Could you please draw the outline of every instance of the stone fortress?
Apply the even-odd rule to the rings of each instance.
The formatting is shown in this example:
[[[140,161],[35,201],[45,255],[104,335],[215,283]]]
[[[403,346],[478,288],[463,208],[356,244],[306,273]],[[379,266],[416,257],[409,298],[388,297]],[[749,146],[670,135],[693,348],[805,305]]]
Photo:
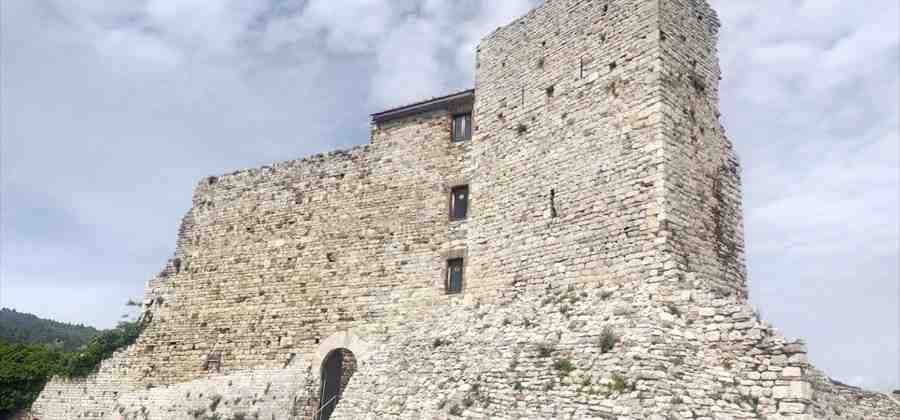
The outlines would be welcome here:
[[[595,419],[900,418],[900,404],[889,395],[868,392],[830,380],[808,363],[804,342],[787,340],[752,311],[747,295],[741,216],[740,167],[718,116],[717,16],[704,0],[547,0],[541,7],[488,35],[477,49],[475,89],[374,114],[369,145],[201,180],[180,228],[175,255],[147,287],[142,317],[147,327],[136,344],[114,355],[88,380],[52,380],[32,408],[36,419]]]

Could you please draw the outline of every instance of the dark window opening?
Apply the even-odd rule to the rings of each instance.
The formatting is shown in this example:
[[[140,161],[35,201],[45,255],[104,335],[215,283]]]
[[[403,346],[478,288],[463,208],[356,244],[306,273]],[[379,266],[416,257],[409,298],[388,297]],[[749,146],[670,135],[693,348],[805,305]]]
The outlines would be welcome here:
[[[453,115],[452,138],[452,142],[463,142],[471,139],[472,133],[472,117],[471,113],[464,113],[464,114]]]
[[[221,372],[222,362],[222,356],[221,352],[213,352],[208,354],[203,366],[204,370],[208,372],[213,372],[217,373]]]
[[[469,191],[468,186],[459,186],[451,189],[451,193],[450,214],[451,220],[463,220],[467,218],[467,213],[469,197]]]
[[[457,294],[462,292],[463,280],[463,271],[464,262],[463,258],[448,259],[447,266],[446,291],[449,294]]]
[[[555,198],[556,196],[555,189],[551,189],[550,196],[551,218],[555,218],[558,216],[556,207]]]

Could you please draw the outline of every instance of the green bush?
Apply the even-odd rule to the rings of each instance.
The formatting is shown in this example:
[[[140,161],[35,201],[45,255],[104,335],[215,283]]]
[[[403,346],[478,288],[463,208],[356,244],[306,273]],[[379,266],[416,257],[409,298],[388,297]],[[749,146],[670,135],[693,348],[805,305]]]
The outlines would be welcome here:
[[[618,337],[613,330],[609,327],[605,327],[602,332],[599,339],[599,346],[601,350],[601,353],[607,353],[614,348],[618,341]]]
[[[136,341],[143,329],[143,324],[138,321],[133,322],[120,322],[117,328],[104,331],[94,337],[79,351],[70,355],[59,374],[71,378],[83,378],[97,371],[101,362],[111,356],[117,351],[131,345]]]
[[[576,368],[571,361],[567,359],[559,359],[554,362],[554,368],[559,372],[560,376],[566,376]]]
[[[624,377],[617,374],[614,374],[611,381],[609,387],[611,391],[622,393],[629,389],[629,387]]]
[[[12,414],[21,409],[28,408],[37,397],[48,380],[57,372],[64,361],[65,354],[60,351],[42,345],[12,344],[0,341],[0,418],[10,418]]]
[[[545,358],[551,356],[552,352],[553,354],[554,349],[553,345],[549,343],[541,343],[539,344],[538,345],[538,353],[539,357]]]
[[[92,338],[78,352],[66,352],[50,346],[18,343],[10,343],[0,340],[0,418],[7,418],[17,411],[29,408],[49,380],[56,375],[72,378],[81,378],[96,372],[101,362],[117,351],[134,343],[143,329],[143,324],[139,322],[121,322],[117,328],[101,332]]]

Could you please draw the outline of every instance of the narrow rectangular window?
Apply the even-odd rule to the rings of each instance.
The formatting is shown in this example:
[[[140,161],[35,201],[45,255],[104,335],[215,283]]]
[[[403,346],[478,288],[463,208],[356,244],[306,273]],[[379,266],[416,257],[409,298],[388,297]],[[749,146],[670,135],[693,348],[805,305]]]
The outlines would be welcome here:
[[[472,119],[471,113],[465,113],[463,114],[458,114],[453,116],[452,137],[452,142],[463,142],[471,139],[472,131],[471,125]]]
[[[463,265],[464,260],[462,258],[448,259],[447,267],[446,290],[447,294],[457,294],[462,292],[463,280]]]
[[[206,371],[211,372],[221,372],[222,358],[221,352],[213,352],[208,354],[203,366]]]
[[[459,186],[451,189],[451,199],[450,214],[451,220],[463,220],[467,218],[467,214],[469,195],[469,190],[468,186]]]

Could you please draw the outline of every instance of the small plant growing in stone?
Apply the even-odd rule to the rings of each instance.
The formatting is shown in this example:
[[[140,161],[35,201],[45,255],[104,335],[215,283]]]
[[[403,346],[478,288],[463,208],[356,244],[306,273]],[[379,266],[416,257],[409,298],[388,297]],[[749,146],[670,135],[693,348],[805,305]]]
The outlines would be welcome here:
[[[567,359],[557,359],[554,363],[554,369],[557,370],[560,376],[566,376],[576,368],[571,361]]]
[[[744,396],[742,398],[743,402],[749,406],[754,413],[758,416],[760,415],[759,409],[759,405],[760,401],[758,397]]]
[[[520,391],[524,390],[524,387],[521,382],[521,381],[516,380],[513,385],[513,389],[516,391]]]
[[[595,387],[589,387],[585,390],[587,394],[592,396],[601,394],[602,393],[605,395],[609,395],[605,393],[604,393],[599,389]]]
[[[695,72],[690,74],[689,79],[690,77],[690,82],[693,88],[697,91],[701,93],[705,92],[706,88],[706,84],[702,77]]]
[[[607,94],[612,96],[614,97],[618,97],[618,87],[617,80],[612,80],[605,86],[605,90]],[[610,67],[613,68],[614,64],[611,64]]]
[[[221,402],[223,398],[219,395],[215,395],[211,397],[211,402],[209,406],[209,410],[212,412],[215,412],[218,406]]]
[[[523,123],[519,123],[516,127],[516,130],[517,134],[522,135],[528,132],[528,127],[527,125]]]
[[[715,286],[712,291],[714,296],[718,298],[724,298],[729,297],[733,293],[731,289],[721,286]]]
[[[754,312],[755,316],[759,322],[763,322],[764,320],[763,311],[761,307],[756,307],[754,310]]]
[[[542,343],[538,345],[538,355],[543,358],[549,357],[552,353],[553,353],[554,349],[552,345],[548,343]]]
[[[618,341],[618,337],[615,332],[611,328],[607,326],[602,330],[599,340],[599,345],[600,349],[603,354],[607,353],[614,348]]]
[[[611,391],[621,393],[629,389],[626,380],[621,376],[615,373],[612,377],[609,387]]]
[[[669,313],[677,317],[680,317],[682,313],[681,312],[679,308],[673,303],[669,302],[666,306]]]

